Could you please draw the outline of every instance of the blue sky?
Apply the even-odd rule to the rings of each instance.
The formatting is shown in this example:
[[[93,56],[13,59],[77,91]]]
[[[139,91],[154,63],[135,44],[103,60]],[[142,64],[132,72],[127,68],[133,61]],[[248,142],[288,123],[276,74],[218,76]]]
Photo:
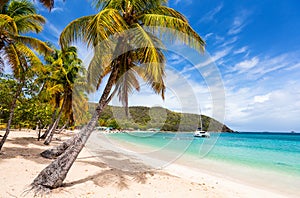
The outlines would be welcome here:
[[[168,55],[167,76],[167,96],[164,102],[145,86],[142,92],[133,95],[130,99],[130,105],[163,106],[174,110],[205,114],[219,119],[235,130],[244,131],[300,131],[300,43],[300,2],[296,0],[242,0],[213,1],[209,0],[175,0],[169,2],[169,6],[183,13],[188,19],[192,27],[206,40],[207,46],[205,55],[194,54],[193,50],[188,49],[177,44],[173,45]],[[59,35],[63,28],[71,21],[81,16],[92,14],[96,12],[87,0],[65,0],[67,1],[57,0],[54,8],[51,13],[39,6],[41,14],[45,16],[48,20],[43,32],[38,36],[43,40],[48,40],[57,44]],[[84,48],[82,44],[77,44],[80,49],[80,55],[84,60],[90,55],[90,51]],[[115,99],[111,104],[115,105],[118,103]]]

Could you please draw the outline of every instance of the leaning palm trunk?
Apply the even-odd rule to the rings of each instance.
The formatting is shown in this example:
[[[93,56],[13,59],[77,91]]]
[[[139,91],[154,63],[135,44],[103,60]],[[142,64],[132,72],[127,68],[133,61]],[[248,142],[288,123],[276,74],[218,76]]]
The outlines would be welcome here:
[[[10,110],[9,119],[7,125],[6,131],[0,143],[0,152],[10,132],[10,129],[11,125],[14,115],[14,111],[16,107],[17,100],[19,97],[22,91],[22,89],[24,84],[23,82],[18,86],[17,91],[13,100],[12,103]]]
[[[45,145],[49,145],[52,140],[54,133],[55,129],[56,130],[61,117],[62,116],[59,116],[54,123],[49,131],[49,135],[48,136],[44,142]]]
[[[58,116],[53,125],[49,131],[49,134],[47,138],[44,143],[45,145],[49,145],[52,140],[54,133],[60,121],[64,107],[65,107],[66,99],[66,97],[64,100]]]
[[[52,122],[48,127],[44,134],[39,138],[41,139],[46,139],[50,132],[56,120],[57,109],[59,108],[59,104],[56,104],[55,110],[52,115]]]
[[[66,123],[65,121],[65,124],[61,127],[57,133],[58,134],[60,134],[67,126],[69,122],[69,118]]]
[[[111,74],[107,84],[104,90],[95,112],[91,120],[87,125],[82,131],[72,138],[72,143],[62,155],[61,155],[54,161],[43,170],[41,172],[35,179],[31,185],[33,190],[35,190],[38,194],[38,192],[59,187],[61,186],[63,182],[66,177],[69,170],[74,162],[87,141],[89,137],[93,131],[98,121],[100,114],[108,103],[111,98],[112,97],[108,97],[111,91],[114,82],[117,76],[118,71],[115,67]]]

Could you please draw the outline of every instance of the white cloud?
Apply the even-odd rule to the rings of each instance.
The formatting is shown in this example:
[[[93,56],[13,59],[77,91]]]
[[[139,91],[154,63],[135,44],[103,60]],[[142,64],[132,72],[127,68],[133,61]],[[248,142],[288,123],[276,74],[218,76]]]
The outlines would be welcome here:
[[[192,2],[192,0],[175,0],[174,3],[174,5],[178,5],[178,4],[183,2],[187,4],[191,4]]]
[[[254,78],[257,79],[263,76],[271,73],[276,71],[277,72],[281,70],[292,71],[294,67],[297,68],[299,63],[299,59],[293,55],[297,54],[295,53],[284,53],[286,54],[281,54],[276,56],[270,57],[269,56],[261,57],[259,63],[256,64],[256,67],[246,68],[248,77]],[[253,59],[257,57],[254,57],[250,60],[253,60],[253,64],[255,63],[255,59]],[[243,67],[239,69],[243,70]]]
[[[209,33],[207,34],[203,37],[204,39],[205,40],[206,40],[213,35],[213,33]]]
[[[272,94],[265,94],[267,95],[255,96],[254,99],[254,103],[263,103],[270,100],[270,95]]]
[[[243,47],[238,49],[233,52],[235,54],[240,54],[246,52],[248,49],[248,47],[246,46]]]
[[[188,72],[192,70],[199,69],[203,67],[207,66],[214,63],[222,58],[226,56],[230,53],[231,49],[232,48],[225,48],[225,49],[218,51],[214,54],[211,56],[206,56],[206,58],[204,62],[199,63],[193,67],[191,67],[189,66],[184,68],[181,73],[184,73]]]
[[[48,30],[50,34],[56,38],[59,38],[60,34],[62,31],[62,29],[57,28],[57,27],[48,21],[47,22],[45,26],[47,30]]]
[[[238,37],[236,36],[224,42],[220,47],[226,47],[234,43],[238,40]]]
[[[234,35],[240,33],[246,25],[247,24],[246,21],[250,14],[250,12],[246,10],[242,10],[234,19],[231,27],[228,32],[228,35]]]
[[[254,95],[265,90],[264,89],[263,85],[256,87],[240,89],[236,91],[231,90],[227,90],[226,105],[226,123],[235,130],[248,131],[281,131],[281,132],[294,130],[299,132],[300,128],[299,124],[300,122],[300,93],[299,91],[295,93],[293,87],[300,87],[299,83],[296,82],[292,83],[286,83],[280,88],[271,91],[271,92],[259,95]]]
[[[213,20],[215,15],[220,12],[223,7],[223,3],[222,3],[216,7],[212,10],[210,11],[205,15],[201,18],[199,22],[208,22],[212,20]]]
[[[63,8],[61,7],[56,7],[51,10],[52,13],[57,12],[63,12]]]
[[[253,57],[252,59],[243,61],[239,63],[236,64],[234,68],[234,69],[239,71],[242,72],[243,72],[252,68],[256,66],[259,62],[259,58],[257,57]]]

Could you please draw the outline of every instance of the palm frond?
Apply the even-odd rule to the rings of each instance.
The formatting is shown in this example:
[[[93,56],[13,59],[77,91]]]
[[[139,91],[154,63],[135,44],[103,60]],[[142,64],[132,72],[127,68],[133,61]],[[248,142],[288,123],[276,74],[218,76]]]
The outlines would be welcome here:
[[[117,90],[117,94],[119,99],[119,101],[121,101],[126,110],[126,115],[128,112],[127,113],[128,108],[128,98],[131,93],[135,90],[139,91],[140,89],[140,85],[138,80],[137,79],[136,73],[133,69],[129,69],[124,73],[119,73],[119,76],[117,80],[115,89]],[[133,63],[129,68],[133,68],[134,67]]]
[[[144,11],[147,10],[158,7],[158,6],[162,6],[166,5],[168,1],[166,0],[132,0],[130,1],[132,5],[134,10],[138,12]]]
[[[11,44],[4,47],[4,58],[10,66],[12,69],[14,76],[19,76],[21,71],[20,72],[20,67],[21,63],[20,62],[18,53],[16,47],[12,44]]]
[[[136,28],[134,28],[132,32],[134,36],[131,40],[131,42],[135,44],[137,48],[136,52],[138,53],[138,57],[137,57],[140,63],[145,64],[145,67],[148,78],[155,82],[159,82],[162,76],[163,78],[164,74],[164,70],[165,58],[161,50],[161,48],[165,48],[164,47],[161,41],[146,31],[138,24],[136,24]]]
[[[34,14],[36,13],[36,9],[34,5],[31,1],[23,0],[19,0],[17,1],[10,1],[10,2],[7,8],[7,15],[8,15],[13,18],[17,16],[25,15]]]
[[[63,49],[67,47],[73,42],[75,42],[81,40],[85,42],[86,42],[85,36],[89,21],[96,15],[92,15],[88,16],[85,16],[77,19],[68,24],[62,32],[60,36],[60,44],[62,48]]]
[[[15,34],[19,33],[18,32],[18,28],[13,18],[5,14],[0,14],[0,28],[2,29],[6,29],[6,30],[11,32]]]
[[[161,15],[174,17],[188,23],[188,21],[186,17],[179,12],[173,9],[166,6],[158,6],[152,9],[146,10],[142,13],[145,14],[157,14]]]
[[[108,5],[111,1],[112,0],[93,0],[92,2],[92,6],[99,10],[101,10]],[[118,1],[120,0],[116,0]]]
[[[32,37],[24,36],[15,36],[14,39],[18,42],[24,43],[24,44],[29,46],[36,50],[38,52],[45,55],[46,54],[53,52],[53,51],[46,43],[41,41],[38,39]]]
[[[110,72],[111,72],[111,65],[113,61],[114,57],[114,50],[116,46],[114,39],[110,39],[102,42],[94,48],[94,55],[89,65],[87,74],[88,84],[94,85],[93,86],[97,89],[98,89],[101,83],[103,78]]]
[[[166,89],[165,85],[164,80],[165,75],[164,72],[160,76],[155,79],[157,80],[154,80],[152,76],[147,72],[149,70],[146,68],[151,68],[151,64],[149,65],[145,64],[142,66],[133,68],[138,75],[149,85],[156,94],[160,94],[162,98],[163,99],[164,99],[165,89]],[[164,71],[164,65],[161,65],[163,70]]]
[[[31,67],[36,67],[34,66],[40,65],[38,66],[42,65],[42,63],[38,56],[27,46],[24,44],[20,42],[16,42],[15,45],[19,54],[23,54],[21,55],[26,58],[26,62],[28,62],[29,63]],[[22,63],[22,65],[26,65],[28,64]]]
[[[181,42],[195,49],[200,52],[204,52],[205,43],[202,39],[190,26],[187,21],[171,16],[167,16],[159,14],[145,14],[141,16],[141,20],[143,23],[146,29],[158,35],[163,40],[168,40],[172,42],[180,41]]]
[[[38,33],[43,30],[43,24],[45,24],[46,20],[43,16],[36,14],[31,14],[29,15],[24,15],[15,17],[15,22],[18,28],[18,32],[21,33],[35,32]]]
[[[104,9],[94,16],[92,20],[91,19],[89,23],[85,33],[86,35],[86,39],[88,46],[95,46],[99,44],[99,42],[110,38],[108,37],[117,33],[120,33],[128,29],[128,26],[118,11],[119,10],[113,9]]]

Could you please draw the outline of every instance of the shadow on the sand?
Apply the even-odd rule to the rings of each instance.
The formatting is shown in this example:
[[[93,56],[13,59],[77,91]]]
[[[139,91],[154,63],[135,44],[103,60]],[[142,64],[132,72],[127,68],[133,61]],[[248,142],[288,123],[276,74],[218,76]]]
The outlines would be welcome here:
[[[4,146],[0,154],[0,161],[1,163],[1,159],[5,159],[22,158],[33,161],[39,163],[49,163],[51,160],[41,157],[40,154],[42,152],[47,148],[43,143],[42,141],[37,141],[37,139],[33,137],[18,137],[10,139],[9,139],[5,142],[12,144],[9,146],[4,145]],[[40,147],[46,147],[44,148],[37,148],[37,146]],[[32,145],[34,146],[29,146]]]
[[[110,186],[115,186],[121,190],[129,188],[131,182],[135,182],[143,184],[146,184],[148,177],[151,177],[157,174],[152,168],[139,161],[131,156],[123,154],[108,150],[100,150],[93,156],[94,160],[98,158],[99,162],[83,161],[78,161],[76,162],[87,163],[98,167],[105,168],[109,168],[108,170],[104,170],[95,174],[82,179],[64,184],[64,187],[68,187],[83,183],[89,181],[93,181],[94,184],[101,187]],[[85,158],[78,158],[81,159],[87,159]]]
[[[151,172],[134,172],[126,171],[115,169],[111,169],[109,170],[105,170],[96,174],[90,176],[83,179],[82,179],[68,183],[66,183],[62,186],[67,187],[69,187],[89,181],[93,181],[94,184],[101,187],[110,186],[115,186],[121,190],[124,189],[128,189],[130,184],[130,182],[135,181],[135,182],[145,184],[147,180],[147,175],[149,175],[153,176],[155,174]]]
[[[23,147],[25,148],[19,147],[5,147],[0,155],[0,164],[2,159],[6,159],[21,158],[33,161],[37,163],[48,164],[51,160],[41,157],[40,154],[43,150],[44,149],[34,148],[29,148]]]

